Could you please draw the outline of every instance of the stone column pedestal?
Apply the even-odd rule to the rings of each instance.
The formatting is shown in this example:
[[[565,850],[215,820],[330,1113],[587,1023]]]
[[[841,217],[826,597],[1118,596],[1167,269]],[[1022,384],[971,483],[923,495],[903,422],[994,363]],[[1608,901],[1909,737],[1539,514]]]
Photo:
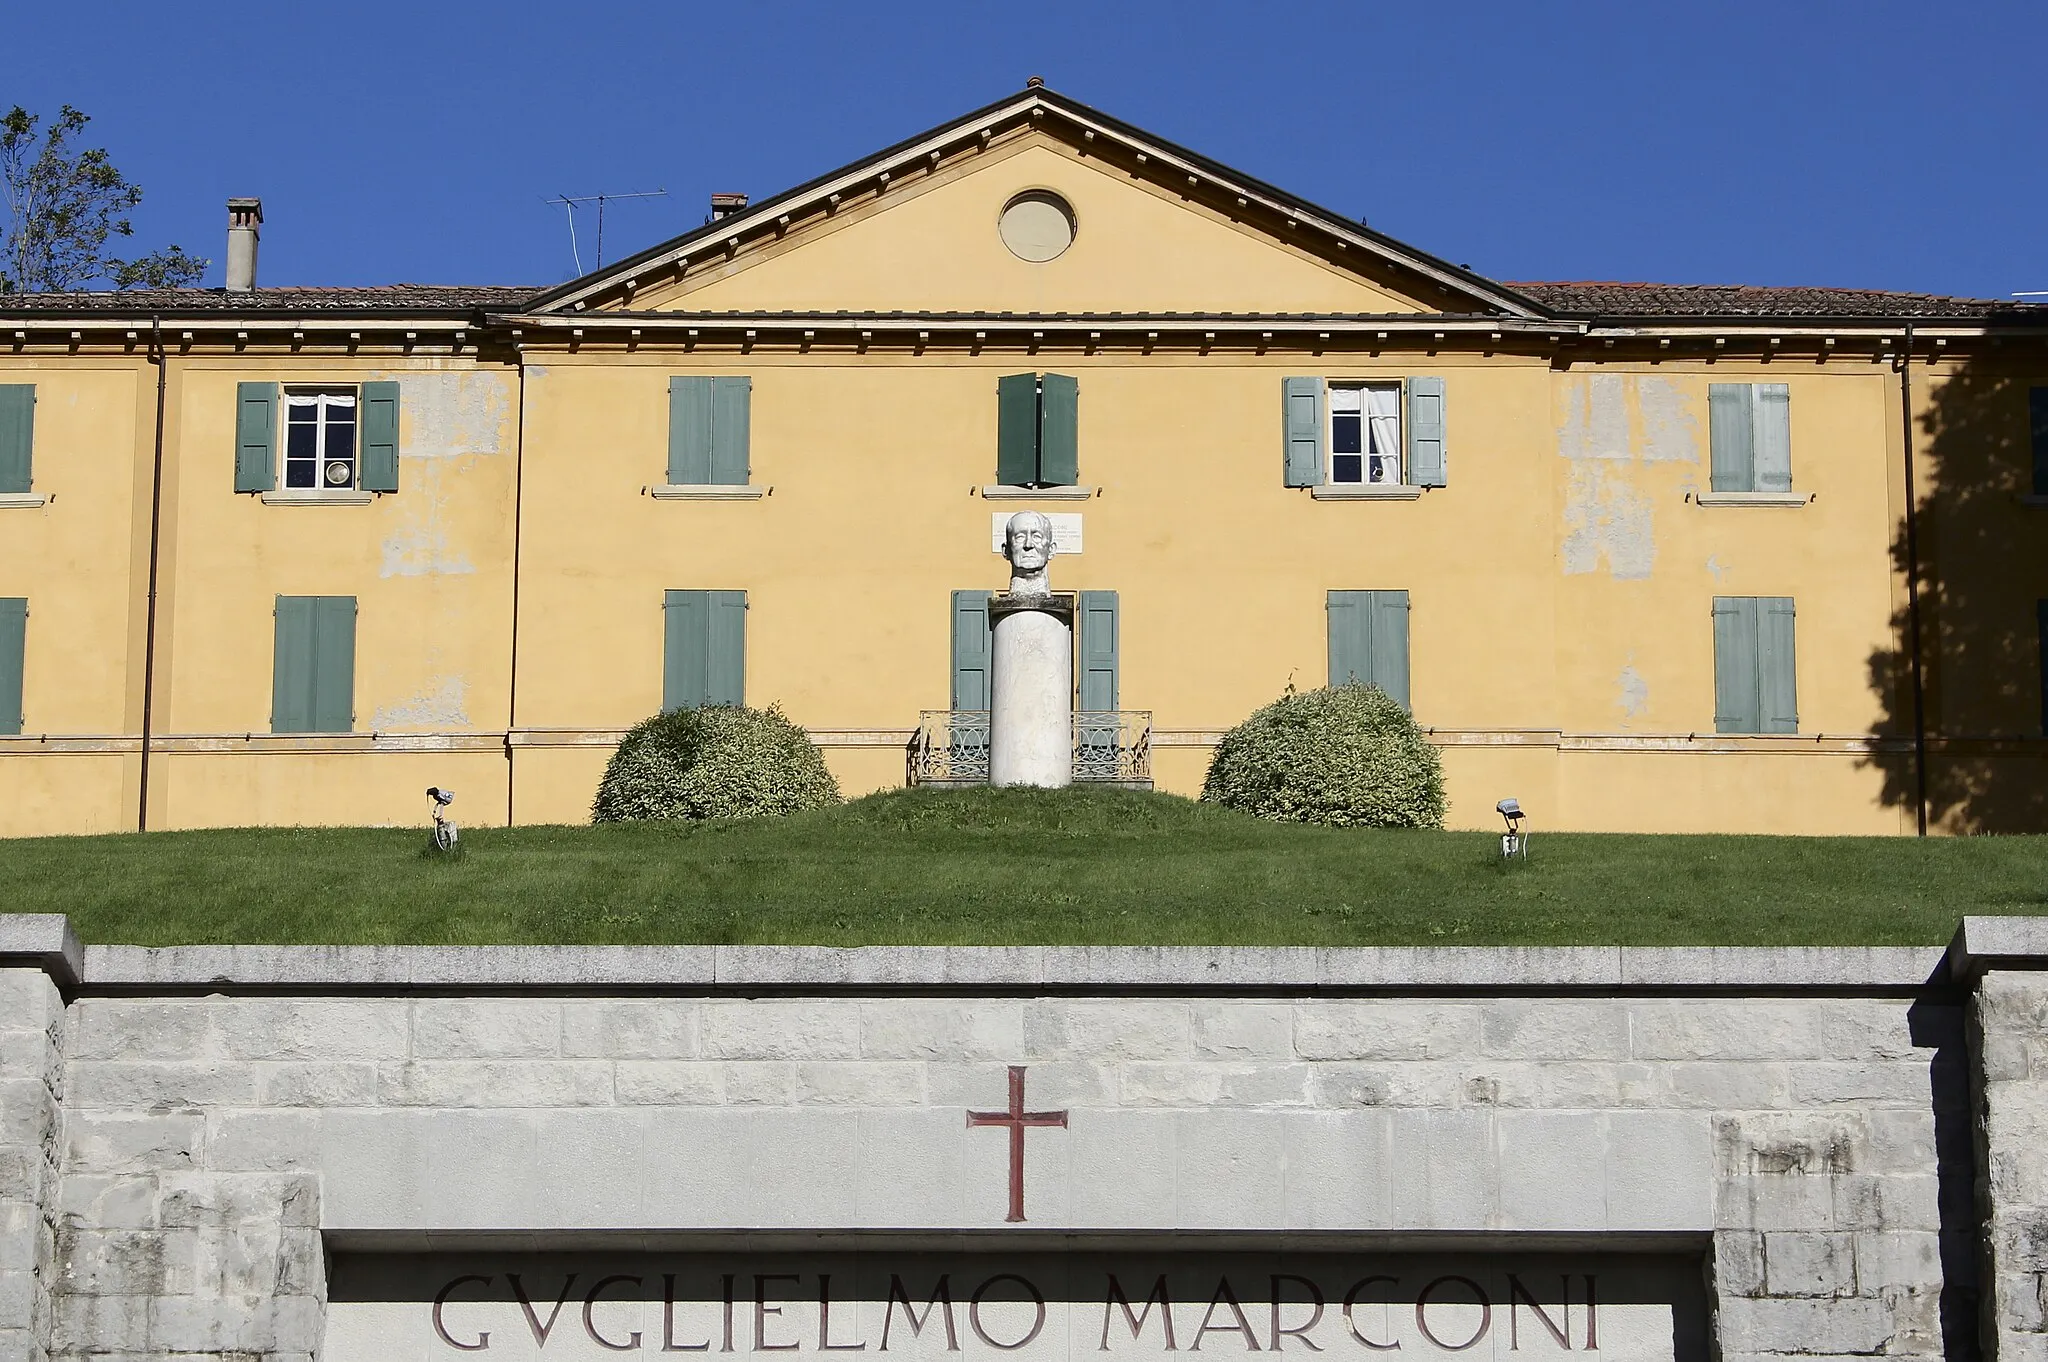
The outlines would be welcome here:
[[[1033,595],[997,594],[988,603],[993,633],[991,697],[990,785],[1061,788],[1071,783],[1072,643],[1074,595],[1050,593]]]

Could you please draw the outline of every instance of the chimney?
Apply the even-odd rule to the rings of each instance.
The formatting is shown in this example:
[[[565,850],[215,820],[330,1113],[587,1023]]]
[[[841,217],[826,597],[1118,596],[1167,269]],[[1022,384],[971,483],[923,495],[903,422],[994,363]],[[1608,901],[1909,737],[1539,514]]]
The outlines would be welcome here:
[[[229,223],[226,270],[226,289],[230,292],[250,292],[256,288],[259,234],[263,218],[261,200],[252,196],[228,199]]]
[[[733,215],[746,208],[750,197],[745,193],[715,192],[710,195],[711,222],[716,222]]]

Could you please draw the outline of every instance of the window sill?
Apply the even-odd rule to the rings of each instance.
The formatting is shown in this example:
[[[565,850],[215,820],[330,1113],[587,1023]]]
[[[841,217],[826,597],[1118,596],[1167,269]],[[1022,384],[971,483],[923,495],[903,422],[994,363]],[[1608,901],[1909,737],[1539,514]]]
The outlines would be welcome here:
[[[375,496],[374,492],[357,490],[339,491],[311,490],[276,490],[259,494],[264,505],[293,506],[366,506],[371,504]]]
[[[772,489],[765,486],[738,484],[661,484],[648,487],[648,494],[657,499],[692,500],[754,500],[767,496]]]
[[[1309,487],[1311,498],[1318,500],[1412,501],[1419,499],[1424,490],[1420,485],[1397,484],[1320,484]]]
[[[1043,500],[1074,501],[1092,499],[1098,490],[1092,486],[1064,486],[1030,487],[1015,485],[985,485],[980,490],[981,497],[992,500]]]
[[[0,509],[13,508],[38,508],[44,506],[49,500],[48,495],[32,493],[0,493]]]
[[[1730,506],[1798,507],[1806,505],[1813,498],[1813,494],[1795,491],[1781,492],[1745,492],[1733,491],[1713,492],[1694,493],[1693,498],[1696,504],[1706,507]]]

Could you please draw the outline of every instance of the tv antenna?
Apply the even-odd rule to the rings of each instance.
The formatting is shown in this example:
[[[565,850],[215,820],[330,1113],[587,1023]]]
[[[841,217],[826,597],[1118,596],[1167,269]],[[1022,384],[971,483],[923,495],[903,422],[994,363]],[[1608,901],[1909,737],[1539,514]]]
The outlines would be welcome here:
[[[668,191],[659,188],[654,191],[578,196],[561,195],[551,199],[545,199],[544,203],[563,206],[567,214],[573,261],[578,275],[585,273],[580,261],[580,251],[577,238],[574,213],[578,205],[595,203],[597,212],[596,261],[593,268],[601,268],[603,261],[603,235],[606,204],[611,201],[665,197]]]

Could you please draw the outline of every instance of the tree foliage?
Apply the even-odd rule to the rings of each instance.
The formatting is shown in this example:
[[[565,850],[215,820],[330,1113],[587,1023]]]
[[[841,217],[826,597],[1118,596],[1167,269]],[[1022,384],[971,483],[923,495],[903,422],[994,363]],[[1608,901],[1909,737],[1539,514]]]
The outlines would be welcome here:
[[[741,818],[784,815],[840,803],[840,790],[807,734],[773,707],[761,711],[732,705],[668,710],[641,722],[626,734],[607,765],[592,808],[594,823],[653,819]]]
[[[1258,710],[1219,740],[1201,798],[1267,819],[1337,826],[1442,828],[1446,809],[1440,756],[1404,707],[1377,688],[1353,683],[1288,695]]]
[[[210,261],[189,254],[176,246],[127,260],[108,253],[114,240],[134,235],[128,215],[139,205],[143,193],[114,166],[105,148],[80,148],[76,144],[90,118],[67,103],[50,123],[16,105],[0,121],[0,188],[4,188],[8,216],[0,243],[0,292],[57,292],[73,290],[103,278],[118,288],[183,286],[198,282]]]

